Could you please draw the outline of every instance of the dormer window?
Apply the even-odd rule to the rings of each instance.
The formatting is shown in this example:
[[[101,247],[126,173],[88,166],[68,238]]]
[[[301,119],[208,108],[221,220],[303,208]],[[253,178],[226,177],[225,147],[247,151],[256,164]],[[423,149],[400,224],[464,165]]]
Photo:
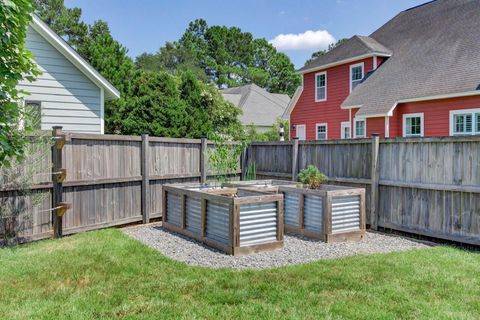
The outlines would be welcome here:
[[[352,92],[357,85],[360,84],[364,76],[364,63],[358,63],[360,64],[355,64],[350,66],[350,92]]]
[[[316,87],[315,94],[315,101],[317,102],[326,101],[327,99],[327,73],[325,72],[320,72],[322,73],[317,73],[315,76],[315,85],[316,83],[315,89]]]

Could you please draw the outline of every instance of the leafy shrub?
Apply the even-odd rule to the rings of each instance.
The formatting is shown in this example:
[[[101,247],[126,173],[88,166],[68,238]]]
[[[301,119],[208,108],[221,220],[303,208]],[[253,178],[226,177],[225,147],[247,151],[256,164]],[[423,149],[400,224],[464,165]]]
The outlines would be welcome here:
[[[298,181],[302,182],[303,184],[307,184],[310,189],[315,189],[319,188],[321,184],[327,181],[328,177],[321,172],[317,167],[313,165],[310,165],[306,168],[301,170],[299,174],[298,175]]]

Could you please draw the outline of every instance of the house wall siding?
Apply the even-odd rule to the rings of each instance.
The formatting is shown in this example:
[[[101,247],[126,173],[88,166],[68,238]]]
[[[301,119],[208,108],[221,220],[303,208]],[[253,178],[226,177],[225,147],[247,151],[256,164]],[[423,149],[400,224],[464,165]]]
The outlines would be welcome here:
[[[374,134],[379,134],[381,138],[385,138],[385,117],[376,117],[374,118],[367,118],[367,137],[371,137]]]
[[[27,31],[26,48],[31,51],[42,74],[32,83],[25,81],[19,83],[18,88],[30,93],[24,100],[41,102],[42,110],[42,130],[49,130],[56,125],[61,125],[65,131],[75,132],[102,133],[101,118],[101,89],[97,86],[31,27]]]
[[[403,115],[410,113],[424,113],[424,136],[428,137],[437,136],[449,136],[450,117],[449,112],[452,110],[471,109],[480,108],[480,96],[472,96],[470,97],[453,98],[449,99],[435,100],[399,104],[394,111],[393,116],[390,120],[390,137],[403,137]]]
[[[341,104],[349,94],[350,88],[350,65],[364,62],[364,74],[373,69],[373,58],[367,59],[359,60],[348,64],[337,66],[324,70],[308,73],[303,76],[303,91],[299,99],[290,116],[291,125],[302,124],[306,124],[306,140],[313,140],[317,137],[315,132],[317,123],[328,123],[328,139],[340,139],[341,135],[341,122],[349,120],[349,111],[340,108]],[[327,101],[321,102],[315,102],[315,74],[323,71],[327,71]],[[290,136],[295,137],[296,133],[292,128]]]

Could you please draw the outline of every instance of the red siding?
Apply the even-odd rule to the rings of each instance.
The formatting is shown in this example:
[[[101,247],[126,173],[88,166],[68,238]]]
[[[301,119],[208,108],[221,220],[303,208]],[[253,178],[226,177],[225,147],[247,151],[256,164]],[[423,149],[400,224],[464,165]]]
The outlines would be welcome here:
[[[395,110],[390,120],[390,137],[403,137],[403,114],[412,113],[424,113],[424,136],[448,136],[450,123],[449,115],[449,111],[452,110],[471,109],[480,108],[480,96],[474,96],[470,97],[456,98],[428,101],[399,104]]]
[[[385,137],[385,118],[383,117],[377,117],[373,118],[367,118],[366,129],[366,137],[371,137],[373,133],[378,134],[379,134],[381,138]],[[355,115],[359,109],[357,107],[356,109],[352,109],[352,121],[351,125],[352,131],[352,137],[354,137],[354,125]]]
[[[295,107],[290,116],[291,125],[306,124],[306,140],[315,140],[316,123],[328,123],[328,139],[339,139],[341,135],[341,122],[349,120],[349,111],[340,108],[341,104],[349,94],[350,83],[349,74],[349,65],[364,62],[365,66],[365,74],[373,68],[373,57],[330,68],[310,73],[304,75],[304,89]],[[399,104],[394,111],[393,116],[389,118],[389,137],[402,137],[403,125],[403,114],[424,112],[424,136],[449,136],[449,110],[471,109],[480,108],[480,96],[469,97],[456,98]],[[315,74],[322,71],[327,71],[327,102],[315,102]],[[385,118],[379,117],[377,118],[368,118],[366,126],[367,130],[367,138],[374,133],[378,133],[381,137],[385,137]],[[352,119],[352,137],[354,128],[353,120],[358,109],[352,109],[351,113]],[[383,59],[378,57],[378,66],[382,63]],[[292,128],[291,135],[295,136],[296,132]]]
[[[307,140],[311,140],[315,139],[315,129],[317,123],[328,123],[328,139],[340,139],[341,121],[349,121],[349,111],[340,108],[341,104],[349,94],[350,86],[349,66],[357,63],[364,62],[364,74],[373,69],[373,58],[369,58],[361,60],[323,70],[310,73],[304,75],[303,91],[299,99],[290,116],[291,125],[302,124],[306,124],[306,136]],[[323,71],[327,71],[327,101],[323,102],[315,102],[315,74]],[[295,136],[295,130],[291,130],[291,136]]]
[[[379,136],[383,138],[385,137],[385,117],[377,117],[375,118],[367,118],[367,123],[366,127],[367,131],[367,137],[371,137],[373,133],[381,135]]]

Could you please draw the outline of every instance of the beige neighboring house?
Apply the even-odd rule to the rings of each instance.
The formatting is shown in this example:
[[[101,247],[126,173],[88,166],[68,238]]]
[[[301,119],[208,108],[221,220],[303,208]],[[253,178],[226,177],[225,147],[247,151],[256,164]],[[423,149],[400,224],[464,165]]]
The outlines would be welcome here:
[[[254,84],[247,85],[220,90],[224,98],[241,109],[243,113],[240,118],[240,120],[244,126],[253,125],[258,131],[266,131],[272,128],[277,119],[283,116],[285,110],[290,102],[290,97],[286,94],[282,94],[270,93]]]

